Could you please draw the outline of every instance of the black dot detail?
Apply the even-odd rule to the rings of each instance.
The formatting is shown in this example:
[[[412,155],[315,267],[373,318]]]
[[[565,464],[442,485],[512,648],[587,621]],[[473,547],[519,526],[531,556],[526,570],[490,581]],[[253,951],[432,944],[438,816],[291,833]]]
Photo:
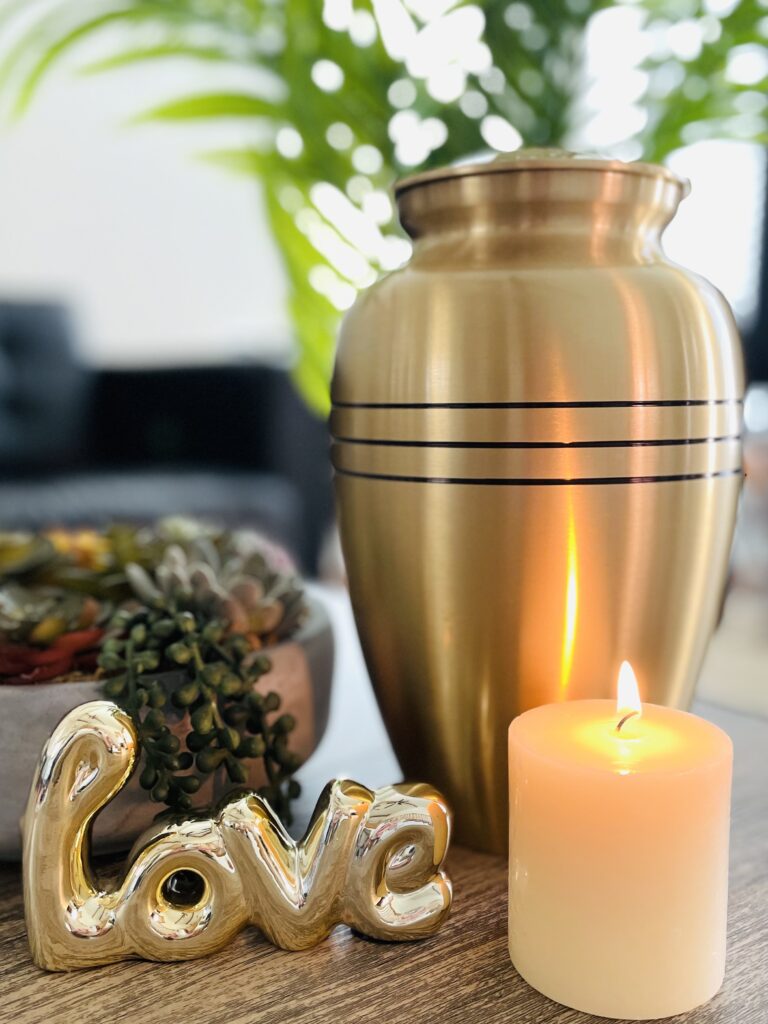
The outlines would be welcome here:
[[[205,893],[206,883],[202,876],[194,870],[181,869],[173,873],[162,883],[162,895],[166,902],[177,908],[186,908],[191,907],[199,903]]]

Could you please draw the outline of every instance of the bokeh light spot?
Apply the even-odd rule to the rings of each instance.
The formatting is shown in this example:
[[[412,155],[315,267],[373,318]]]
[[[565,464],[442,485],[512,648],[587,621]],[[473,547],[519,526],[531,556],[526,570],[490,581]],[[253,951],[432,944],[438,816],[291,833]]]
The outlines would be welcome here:
[[[313,82],[322,90],[326,92],[334,92],[339,90],[344,82],[344,73],[340,66],[334,62],[326,59],[321,59],[312,66],[311,75]]]
[[[410,107],[415,102],[417,95],[417,91],[413,82],[408,79],[398,79],[390,85],[387,95],[390,105],[397,109],[402,109]]]
[[[374,145],[361,145],[354,150],[352,157],[352,163],[355,169],[363,174],[371,175],[378,173],[381,169],[383,165],[383,158],[381,153]]]
[[[487,113],[488,107],[488,102],[485,96],[481,93],[475,90],[468,90],[460,99],[459,104],[461,111],[468,117],[474,119],[478,119],[482,117]]]
[[[375,18],[368,11],[362,10],[358,10],[354,12],[349,28],[350,37],[355,44],[360,47],[366,47],[372,45],[378,36]]]
[[[334,122],[328,128],[326,132],[326,138],[329,144],[335,149],[342,151],[350,148],[354,141],[354,135],[351,129],[347,124],[340,122]]]
[[[277,131],[275,139],[275,145],[277,150],[280,155],[287,159],[296,159],[302,152],[304,147],[302,137],[296,129],[290,126],[283,126]]]
[[[522,137],[515,127],[502,117],[497,115],[488,115],[481,121],[481,135],[488,146],[500,152],[509,152],[518,149],[522,143]]]
[[[533,15],[530,7],[526,3],[516,2],[511,4],[505,9],[504,16],[504,20],[508,27],[516,31],[522,31],[530,27],[533,23]]]

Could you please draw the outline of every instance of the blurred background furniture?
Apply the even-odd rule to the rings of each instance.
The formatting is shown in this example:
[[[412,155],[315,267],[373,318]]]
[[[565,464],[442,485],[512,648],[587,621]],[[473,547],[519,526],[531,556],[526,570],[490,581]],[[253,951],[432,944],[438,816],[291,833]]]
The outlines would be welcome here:
[[[65,308],[54,304],[0,301],[0,529],[40,528],[49,525],[98,525],[117,518],[142,522],[169,514],[194,515],[228,524],[257,527],[289,547],[307,573],[315,571],[322,537],[332,518],[332,503],[325,423],[307,410],[283,369],[252,362],[153,369],[91,369],[76,357],[72,328]]]

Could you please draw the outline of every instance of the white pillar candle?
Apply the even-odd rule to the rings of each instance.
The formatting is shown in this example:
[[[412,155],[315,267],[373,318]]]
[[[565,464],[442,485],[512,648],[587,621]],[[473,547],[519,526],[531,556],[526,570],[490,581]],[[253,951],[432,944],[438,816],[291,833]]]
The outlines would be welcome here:
[[[529,984],[558,1003],[599,1016],[638,1020],[665,1017],[688,1011],[712,998],[722,984],[725,960],[729,826],[732,744],[724,731],[696,716],[666,707],[636,703],[624,696],[619,701],[587,700],[541,706],[516,718],[509,730],[510,818],[509,950],[514,966]],[[622,667],[623,683],[632,683],[630,666]]]

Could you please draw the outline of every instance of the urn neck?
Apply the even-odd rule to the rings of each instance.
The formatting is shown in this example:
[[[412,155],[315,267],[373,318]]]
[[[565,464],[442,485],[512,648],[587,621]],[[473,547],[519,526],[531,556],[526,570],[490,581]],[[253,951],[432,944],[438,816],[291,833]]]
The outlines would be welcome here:
[[[436,171],[404,180],[396,190],[402,225],[416,242],[415,259],[435,257],[455,263],[491,261],[610,263],[620,261],[645,262],[660,258],[660,236],[674,215],[681,199],[687,194],[687,183],[663,167],[603,160],[583,160],[559,153],[543,156],[528,150],[516,159]]]

